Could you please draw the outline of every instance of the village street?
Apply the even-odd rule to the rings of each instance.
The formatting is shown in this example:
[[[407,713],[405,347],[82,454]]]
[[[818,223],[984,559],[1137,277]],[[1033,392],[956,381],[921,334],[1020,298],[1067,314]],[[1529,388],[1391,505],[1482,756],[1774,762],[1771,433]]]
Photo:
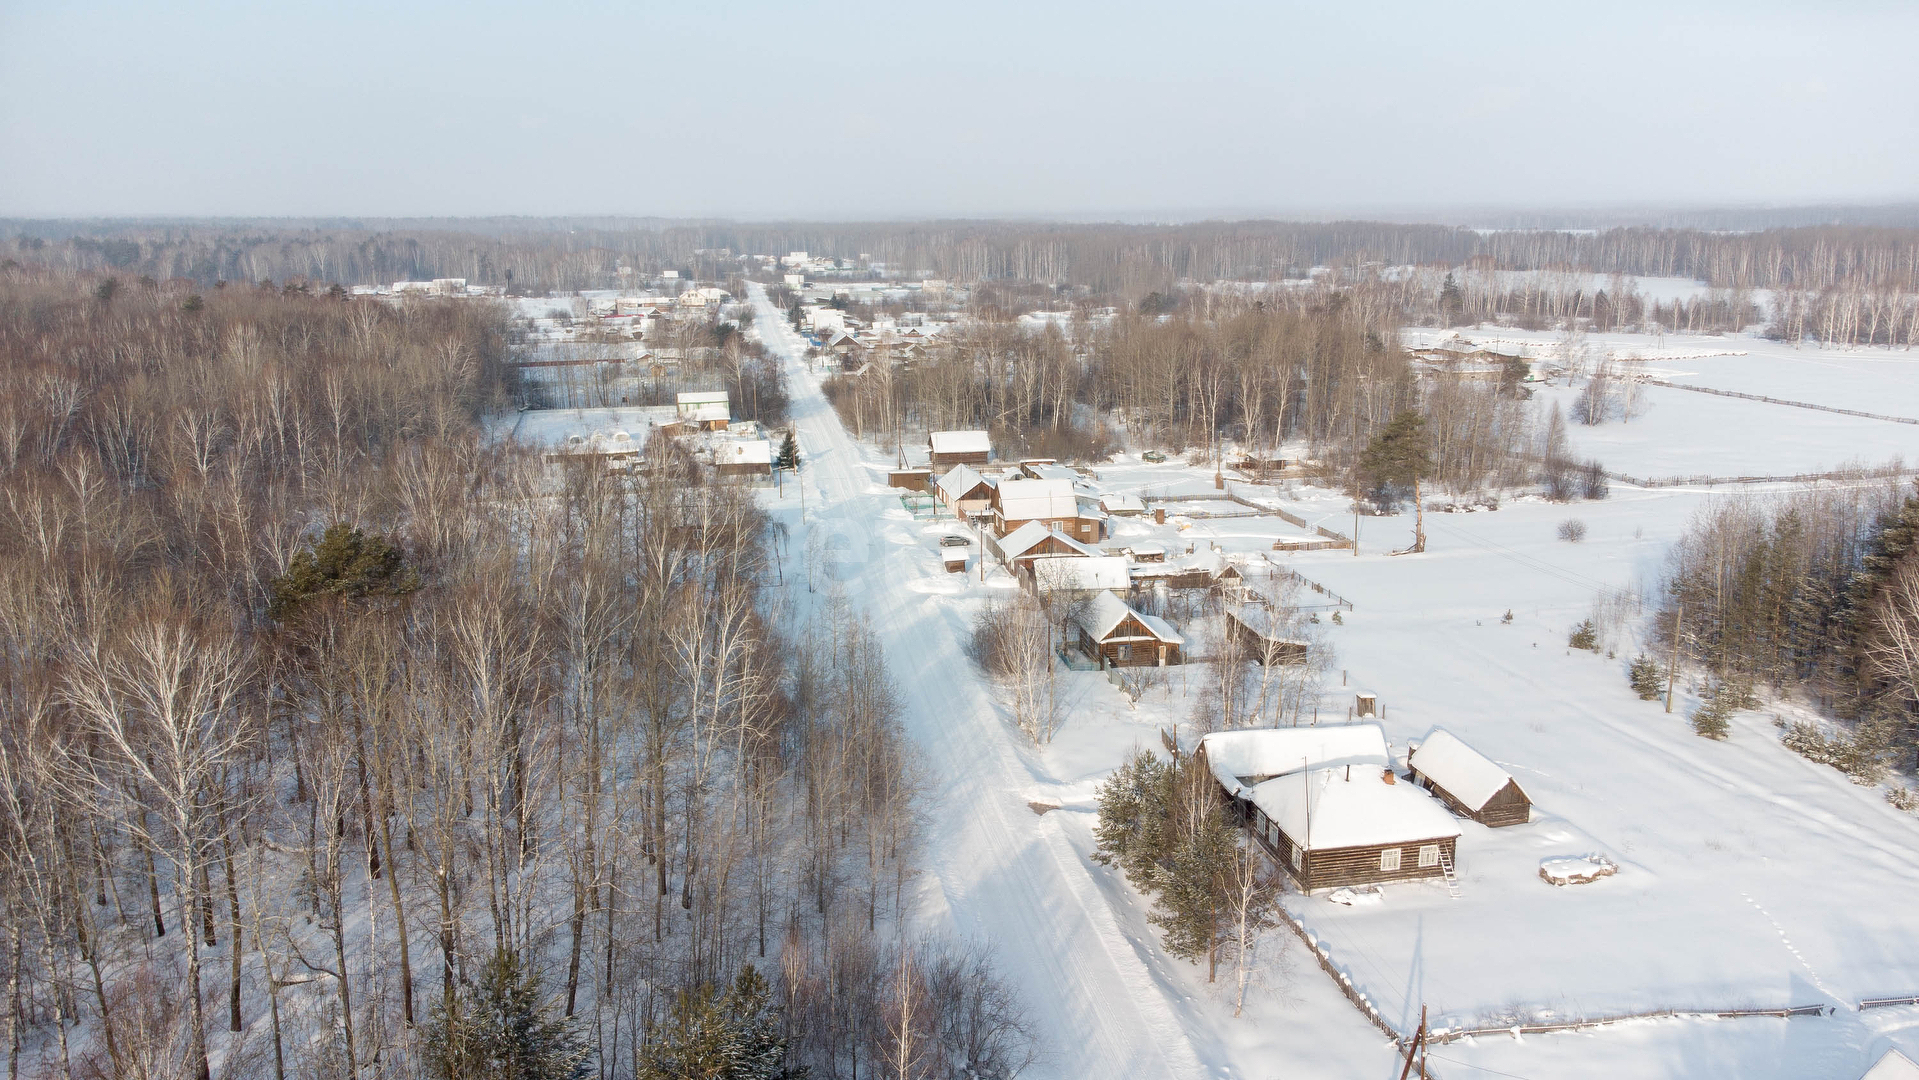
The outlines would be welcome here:
[[[909,566],[890,567],[886,511],[899,509],[897,499],[878,491],[852,440],[800,360],[801,342],[755,284],[755,329],[784,362],[807,488],[804,529],[820,532],[848,601],[870,618],[886,644],[887,659],[906,706],[905,724],[922,753],[928,784],[921,919],[928,929],[993,941],[998,965],[1020,989],[1047,1053],[1037,1075],[1155,1078],[1219,1075],[1218,1063],[1201,1061],[1182,1021],[1177,989],[1157,977],[1125,934],[1056,822],[1034,815],[1024,800],[1036,777],[966,656],[952,624],[937,611],[938,599],[903,588]],[[787,578],[803,589],[803,572],[789,563]],[[804,552],[805,536],[796,528],[790,551]]]

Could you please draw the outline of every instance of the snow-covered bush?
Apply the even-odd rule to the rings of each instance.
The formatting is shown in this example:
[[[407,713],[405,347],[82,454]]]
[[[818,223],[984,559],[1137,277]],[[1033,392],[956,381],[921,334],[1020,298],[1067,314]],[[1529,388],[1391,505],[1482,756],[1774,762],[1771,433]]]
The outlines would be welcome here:
[[[1793,723],[1782,737],[1784,745],[1812,761],[1835,767],[1861,786],[1876,784],[1884,775],[1884,746],[1875,727],[1868,725],[1855,734],[1849,735],[1842,731],[1828,734],[1815,724],[1804,721]]]
[[[1569,518],[1560,522],[1557,528],[1557,538],[1563,541],[1576,544],[1582,542],[1587,532],[1587,526],[1581,519]]]

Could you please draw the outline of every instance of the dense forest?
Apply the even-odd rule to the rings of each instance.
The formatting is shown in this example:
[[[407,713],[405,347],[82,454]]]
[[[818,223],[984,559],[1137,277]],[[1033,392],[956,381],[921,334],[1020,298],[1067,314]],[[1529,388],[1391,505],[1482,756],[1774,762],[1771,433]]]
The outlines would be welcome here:
[[[0,927],[9,1077],[455,1077],[714,1076],[1015,1076],[1035,1052],[1020,1009],[978,944],[912,936],[899,920],[915,873],[920,786],[875,634],[830,597],[818,616],[797,622],[779,590],[816,576],[780,566],[754,501],[662,447],[645,473],[563,471],[488,438],[482,417],[517,398],[502,309],[470,301],[383,303],[242,284],[196,292],[13,266],[0,279],[0,699]]]

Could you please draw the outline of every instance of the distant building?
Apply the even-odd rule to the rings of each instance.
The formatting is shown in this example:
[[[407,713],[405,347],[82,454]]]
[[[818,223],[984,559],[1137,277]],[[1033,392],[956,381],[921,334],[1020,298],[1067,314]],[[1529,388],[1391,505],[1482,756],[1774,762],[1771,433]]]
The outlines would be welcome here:
[[[1183,637],[1165,620],[1138,612],[1110,592],[1100,591],[1081,610],[1076,619],[1080,651],[1107,667],[1179,665],[1183,662]]]
[[[676,399],[676,409],[679,420],[683,423],[711,430],[724,431],[731,419],[728,393],[721,391],[679,392]]]

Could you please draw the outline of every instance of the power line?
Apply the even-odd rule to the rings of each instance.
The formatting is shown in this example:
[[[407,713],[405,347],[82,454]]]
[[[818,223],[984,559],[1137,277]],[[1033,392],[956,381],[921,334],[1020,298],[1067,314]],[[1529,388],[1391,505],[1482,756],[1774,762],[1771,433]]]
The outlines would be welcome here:
[[[1477,1065],[1456,1059],[1447,1058],[1441,1055],[1428,1053],[1431,1058],[1451,1064],[1459,1065],[1496,1076],[1509,1078],[1509,1080],[1531,1080],[1531,1078],[1486,1067]]]

